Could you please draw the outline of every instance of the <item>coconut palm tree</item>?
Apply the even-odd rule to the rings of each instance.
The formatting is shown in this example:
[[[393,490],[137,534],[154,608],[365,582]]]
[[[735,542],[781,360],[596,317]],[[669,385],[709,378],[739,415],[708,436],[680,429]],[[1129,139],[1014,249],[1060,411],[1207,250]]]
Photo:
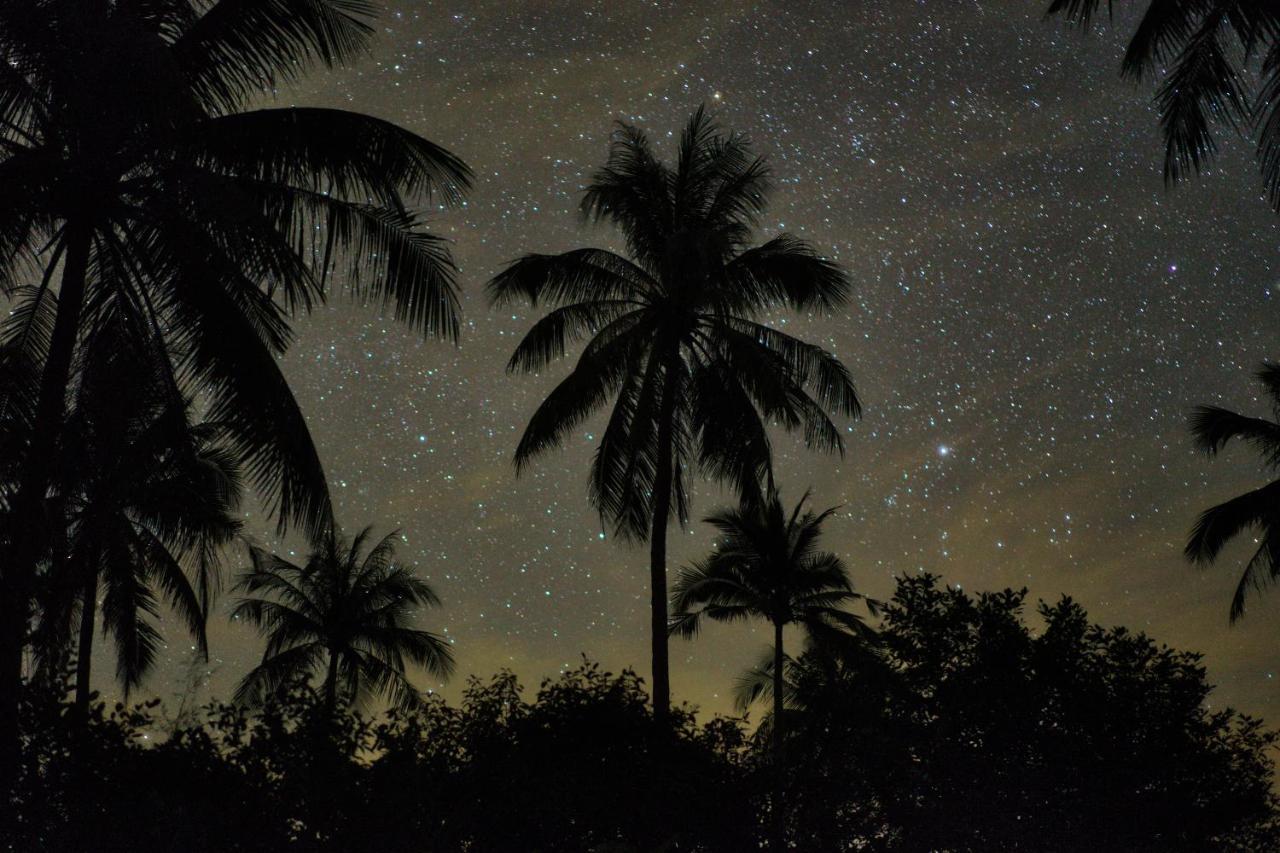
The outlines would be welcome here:
[[[218,443],[220,432],[214,424],[191,424],[189,400],[174,404],[154,359],[129,351],[128,338],[103,330],[93,342],[58,449],[52,495],[66,557],[50,561],[51,598],[41,617],[65,625],[78,601],[80,618],[74,712],[83,721],[89,706],[92,649],[100,588],[104,589],[102,632],[113,639],[117,652],[117,677],[127,695],[151,669],[161,636],[149,620],[157,617],[157,598],[166,600],[196,642],[198,650],[207,656],[206,624],[209,605],[219,585],[219,550],[237,535],[241,525],[234,515],[242,490],[234,455]],[[51,624],[44,638],[60,647],[61,625]]]
[[[1234,623],[1244,614],[1246,599],[1250,590],[1260,591],[1280,576],[1280,478],[1206,510],[1198,518],[1185,548],[1185,554],[1191,561],[1204,565],[1213,564],[1229,541],[1249,531],[1255,531],[1258,546],[1246,564],[1235,591],[1230,608],[1230,621]],[[1280,472],[1280,364],[1264,363],[1255,374],[1271,402],[1272,420],[1250,417],[1214,405],[1195,408],[1190,421],[1191,431],[1199,448],[1213,457],[1235,438],[1251,445],[1262,458],[1265,467],[1274,473]]]
[[[38,281],[39,294],[57,291],[56,309],[37,386],[32,430],[12,508],[17,529],[39,531],[77,348],[104,317],[116,311],[133,318],[127,328],[163,356],[175,386],[199,388],[254,485],[269,499],[281,524],[298,523],[319,536],[332,522],[323,472],[303,418],[275,361],[290,341],[289,317],[322,301],[334,274],[362,299],[393,305],[397,316],[428,332],[457,337],[458,320],[451,259],[443,242],[425,231],[411,201],[456,202],[468,181],[466,166],[444,150],[383,120],[335,109],[251,107],[260,97],[317,65],[340,65],[365,50],[372,32],[367,0],[212,0],[0,0],[0,190],[7,200],[0,213],[0,292]],[[16,704],[24,634],[42,543],[37,535],[15,537],[0,574],[0,750],[16,749]]]
[[[783,849],[784,816],[783,801],[785,724],[784,707],[786,701],[784,631],[787,625],[801,625],[813,642],[831,644],[874,641],[874,634],[861,617],[845,608],[861,600],[874,616],[879,604],[853,591],[847,568],[836,554],[818,549],[822,525],[838,509],[834,507],[818,513],[805,510],[808,493],[787,513],[776,490],[770,489],[762,501],[747,501],[737,508],[720,510],[706,519],[718,532],[717,548],[711,556],[681,569],[673,586],[671,633],[693,638],[706,618],[725,623],[760,618],[770,622],[774,630],[772,695],[774,704],[772,722],[775,795],[772,809],[777,849]]]
[[[1165,179],[1174,183],[1205,168],[1216,155],[1215,128],[1254,136],[1257,156],[1272,205],[1280,210],[1280,7],[1269,0],[1232,0],[1226,3],[1201,0],[1150,0],[1130,41],[1122,66],[1122,74],[1136,80],[1163,74],[1155,99],[1165,143]],[[1052,0],[1048,11],[1088,27],[1103,4],[1103,0]],[[1118,2],[1107,0],[1108,12]]]
[[[252,568],[243,575],[236,588],[251,596],[238,601],[231,618],[248,620],[268,641],[261,663],[242,680],[236,692],[236,701],[257,704],[301,676],[324,670],[322,693],[330,717],[342,706],[359,704],[375,694],[401,708],[420,704],[421,696],[405,677],[406,659],[440,678],[448,678],[454,667],[449,641],[437,634],[408,627],[414,607],[440,606],[440,600],[427,583],[415,577],[409,569],[394,562],[394,531],[360,557],[372,529],[367,527],[349,543],[335,535],[314,549],[302,567],[253,546],[250,550]]]
[[[510,371],[536,372],[566,354],[569,345],[589,337],[574,367],[534,412],[514,454],[518,472],[612,400],[612,409],[598,445],[590,474],[589,497],[605,521],[623,538],[649,540],[654,713],[665,720],[670,710],[667,644],[666,532],[672,514],[683,524],[688,519],[687,476],[695,470],[751,494],[770,462],[769,422],[802,430],[809,445],[842,451],[842,438],[826,411],[856,418],[860,405],[848,372],[834,354],[761,323],[761,316],[784,307],[807,313],[827,313],[846,300],[850,284],[841,270],[794,236],[781,234],[760,245],[748,246],[770,190],[769,170],[741,134],[723,133],[700,108],[682,133],[674,166],[659,160],[645,133],[623,124],[614,135],[605,167],[593,176],[581,204],[586,218],[612,223],[624,239],[628,256],[597,248],[518,258],[488,284],[494,305],[521,300],[553,309],[530,329],[509,360]]]

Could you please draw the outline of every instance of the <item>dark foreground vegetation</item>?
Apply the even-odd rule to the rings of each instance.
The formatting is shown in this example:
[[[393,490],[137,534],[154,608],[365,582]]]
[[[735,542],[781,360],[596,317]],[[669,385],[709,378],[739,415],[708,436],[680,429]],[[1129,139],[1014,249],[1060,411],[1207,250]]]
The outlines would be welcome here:
[[[375,717],[326,713],[324,697],[301,682],[254,713],[215,703],[197,720],[170,728],[155,703],[130,709],[96,706],[87,732],[77,741],[63,721],[69,706],[53,692],[33,688],[27,695],[22,813],[17,849],[73,850],[596,851],[739,851],[759,848],[770,835],[771,719],[755,730],[743,719],[698,720],[687,707],[674,707],[670,727],[657,727],[641,679],[586,663],[527,694],[512,673],[470,681],[459,706],[431,695],[422,707]],[[1024,591],[970,595],[925,575],[903,578],[885,609],[882,653],[812,647],[786,662],[787,842],[796,850],[1261,851],[1280,845],[1280,819],[1271,785],[1273,734],[1231,710],[1206,710],[1210,688],[1197,655],[1163,648],[1144,636],[1091,624],[1080,606],[1066,599],[1028,614]],[[760,696],[758,674],[743,679],[743,701]]]
[[[518,257],[487,284],[492,304],[526,303],[540,314],[510,358],[512,372],[550,371],[575,349],[577,359],[532,414],[514,454],[520,471],[594,416],[606,417],[586,496],[619,539],[647,544],[652,686],[586,662],[527,696],[511,672],[470,682],[458,707],[413,687],[409,666],[446,678],[455,666],[451,639],[416,626],[421,611],[442,603],[428,584],[394,559],[395,536],[341,535],[318,450],[277,362],[293,340],[293,321],[338,291],[385,307],[423,334],[456,340],[462,328],[454,259],[424,218],[462,202],[472,170],[450,151],[380,119],[345,110],[260,107],[260,99],[318,66],[343,66],[370,46],[376,7],[364,0],[0,0],[0,286],[9,314],[0,327],[0,847],[25,851],[784,851],[1266,851],[1280,849],[1280,804],[1272,790],[1275,735],[1256,720],[1213,705],[1201,660],[1126,631],[1095,626],[1069,598],[1028,611],[1025,590],[970,596],[927,574],[902,578],[888,604],[863,598],[840,557],[817,544],[825,513],[782,502],[774,476],[771,432],[795,431],[811,449],[843,452],[842,424],[862,411],[851,374],[833,352],[762,321],[780,314],[839,316],[854,282],[804,239],[764,229],[772,175],[749,141],[698,109],[665,152],[642,129],[621,123],[581,199],[586,219],[612,228],[624,251],[587,248]],[[1254,126],[1266,188],[1280,207],[1280,15],[1272,2],[1151,2],[1125,67],[1136,76],[1173,62],[1158,95],[1171,181],[1210,161],[1216,124]],[[158,609],[165,605],[207,659],[206,626],[251,492],[279,527],[307,537],[310,556],[297,565],[254,545],[234,614],[259,629],[265,651],[228,703],[170,714],[156,702],[106,708],[92,691],[95,636],[111,643],[123,692],[140,689],[162,649]],[[739,685],[743,717],[705,720],[670,700],[668,636],[744,619],[772,627],[774,646]],[[1280,578],[1280,485],[1277,480],[1203,512],[1185,554],[1208,566],[1231,540],[1258,535],[1229,612],[1239,619],[1249,594]],[[1246,442],[1274,475],[1280,455],[1280,367],[1266,363],[1257,375],[1273,405],[1271,420],[1212,406],[1194,410],[1191,434],[1209,455]],[[694,478],[729,486],[739,503],[706,519],[718,531],[717,551],[668,578],[668,527],[689,522]],[[1051,10],[1088,25],[1101,0],[1053,0]],[[361,717],[373,698],[390,710]]]

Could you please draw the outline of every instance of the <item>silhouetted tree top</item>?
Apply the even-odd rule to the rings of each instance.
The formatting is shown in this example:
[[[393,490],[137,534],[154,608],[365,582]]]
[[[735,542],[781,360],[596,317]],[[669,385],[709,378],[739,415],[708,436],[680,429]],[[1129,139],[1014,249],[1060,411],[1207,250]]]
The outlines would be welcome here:
[[[533,415],[515,453],[518,469],[552,446],[611,397],[616,401],[591,472],[591,500],[621,534],[643,538],[651,533],[651,494],[657,472],[659,415],[664,399],[672,409],[673,496],[678,518],[687,519],[684,469],[698,470],[750,493],[764,478],[770,445],[764,427],[771,422],[802,430],[810,444],[842,450],[843,438],[825,411],[856,417],[861,407],[847,370],[833,354],[758,322],[758,316],[778,306],[822,313],[844,302],[850,289],[845,273],[798,238],[784,233],[756,247],[748,246],[771,187],[765,159],[752,155],[746,136],[723,132],[700,108],[681,134],[675,166],[660,161],[644,131],[621,124],[612,139],[606,166],[594,175],[581,203],[584,217],[610,223],[624,236],[630,258],[601,249],[580,249],[556,255],[526,255],[492,280],[487,290],[495,305],[521,300],[553,309],[530,330],[508,362],[512,371],[538,371],[566,355],[569,345],[590,338],[573,369]]]
[[[901,577],[881,623],[885,660],[833,658],[827,650],[807,651],[789,670],[794,777],[791,792],[800,849],[847,850],[864,841],[874,849],[960,851],[1224,851],[1277,849],[1277,800],[1272,791],[1274,735],[1257,720],[1208,703],[1211,690],[1200,655],[1161,646],[1145,635],[1091,623],[1081,606],[1068,598],[1038,605],[1035,629],[1024,618],[1025,589],[971,595],[928,575]]]
[[[551,308],[518,345],[507,368],[532,373],[565,356],[570,346],[585,341],[574,367],[534,411],[514,453],[517,472],[611,402],[612,406],[591,465],[588,499],[620,537],[649,541],[652,662],[655,704],[663,714],[668,706],[666,531],[672,515],[682,524],[689,518],[687,478],[694,472],[728,484],[741,494],[755,494],[771,474],[770,424],[801,431],[810,446],[843,452],[843,439],[830,413],[856,418],[861,407],[848,371],[835,354],[760,322],[762,315],[778,306],[824,314],[845,301],[850,287],[844,272],[799,238],[783,233],[759,245],[751,245],[770,187],[769,170],[741,134],[724,132],[699,108],[679,138],[674,166],[661,161],[643,130],[621,123],[613,135],[605,166],[593,175],[581,203],[585,218],[610,223],[625,239],[627,256],[596,248],[520,257],[488,283],[492,304],[522,301]]]
[[[70,640],[69,626],[78,608],[81,630],[76,654],[82,674],[81,711],[87,701],[89,666],[98,595],[101,591],[103,632],[115,639],[118,679],[128,694],[150,669],[160,648],[158,604],[164,600],[203,654],[207,655],[206,623],[210,605],[221,585],[219,550],[238,535],[241,525],[235,514],[242,492],[239,468],[233,455],[219,441],[220,431],[215,424],[193,422],[191,401],[170,386],[153,353],[134,351],[131,337],[118,328],[118,317],[100,328],[77,375],[77,391],[56,448],[55,473],[48,501],[53,542],[43,579],[35,652],[56,661]]]
[[[93,328],[107,313],[127,312],[130,333],[164,353],[176,383],[198,387],[209,396],[212,417],[230,436],[256,488],[276,500],[281,522],[301,522],[314,534],[331,522],[323,473],[303,419],[274,360],[290,341],[289,316],[323,301],[331,275],[359,299],[393,306],[396,316],[427,332],[456,338],[459,328],[453,264],[445,242],[425,231],[413,202],[455,203],[468,185],[470,171],[451,153],[386,121],[348,111],[316,108],[252,108],[269,87],[296,79],[316,65],[338,65],[367,50],[373,6],[358,0],[282,0],[193,4],[184,0],[4,0],[0,7],[0,189],[11,199],[0,219],[0,290],[34,301],[57,289],[61,298],[48,304],[47,362],[42,368],[43,424],[52,424],[79,330]],[[39,287],[14,293],[34,279]]]
[[[253,566],[242,576],[235,589],[246,594],[232,610],[232,619],[246,619],[268,639],[262,662],[243,679],[236,693],[237,701],[258,704],[303,676],[324,671],[323,691],[330,713],[348,705],[361,705],[375,695],[400,708],[421,704],[423,695],[406,679],[406,663],[411,663],[442,679],[452,674],[454,663],[449,641],[441,635],[409,626],[415,609],[440,606],[440,600],[430,586],[394,560],[395,531],[376,542],[362,555],[372,531],[367,527],[349,542],[335,535],[313,550],[302,567],[256,547],[249,548]]]
[[[695,637],[704,617],[725,623],[760,617],[772,624],[774,639],[772,667],[774,708],[770,723],[773,745],[774,794],[769,805],[773,825],[771,849],[786,849],[785,747],[784,630],[790,624],[804,627],[808,644],[863,646],[874,644],[874,633],[849,606],[863,601],[874,614],[878,604],[854,591],[847,567],[837,555],[819,548],[822,526],[836,510],[835,506],[819,513],[804,508],[810,494],[806,493],[788,513],[777,490],[770,485],[762,499],[746,498],[738,507],[719,510],[705,520],[718,531],[713,554],[681,569],[673,588],[671,633]]]
[[[1221,130],[1254,137],[1264,182],[1272,205],[1280,210],[1280,9],[1270,0],[1233,0],[1219,3],[1206,0],[1142,0],[1147,6],[1128,45],[1121,72],[1134,80],[1161,77],[1155,100],[1165,144],[1164,172],[1167,180],[1174,183],[1209,166],[1217,153],[1216,132]],[[1104,5],[1103,0],[1051,0],[1048,9],[1049,15],[1059,14],[1087,28]],[[1134,8],[1142,4],[1137,0],[1124,3],[1106,0],[1108,15],[1116,8]]]
[[[760,617],[776,625],[800,624],[809,636],[840,643],[846,635],[860,642],[874,641],[874,633],[849,606],[864,602],[874,616],[879,603],[854,591],[849,571],[840,556],[820,548],[821,527],[839,508],[833,507],[817,512],[804,508],[810,496],[807,492],[788,513],[777,490],[769,490],[763,502],[747,501],[738,507],[721,509],[704,520],[716,530],[717,537],[712,555],[682,568],[673,587],[671,632],[692,638],[698,633],[703,617],[724,623]]]

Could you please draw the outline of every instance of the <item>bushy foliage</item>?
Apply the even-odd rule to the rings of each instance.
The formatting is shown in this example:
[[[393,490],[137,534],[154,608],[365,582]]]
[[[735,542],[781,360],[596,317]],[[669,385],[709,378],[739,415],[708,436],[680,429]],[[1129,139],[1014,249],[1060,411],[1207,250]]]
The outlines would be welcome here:
[[[797,732],[792,748],[794,827],[801,849],[870,849],[952,851],[1193,851],[1278,849],[1277,800],[1272,792],[1274,735],[1257,720],[1207,703],[1211,689],[1199,655],[1160,646],[1142,634],[1091,624],[1083,608],[1068,598],[1037,607],[1041,624],[1034,631],[1024,619],[1026,590],[970,595],[929,575],[901,578],[883,623],[884,659],[877,664],[826,659],[817,651],[802,658],[791,671]]]
[[[317,693],[302,683],[252,713],[220,702],[207,707],[202,725],[182,730],[157,743],[157,702],[132,707],[95,705],[87,733],[77,737],[65,722],[66,707],[48,694],[27,703],[28,745],[19,811],[24,819],[11,841],[17,849],[167,851],[472,851],[586,851],[609,850],[733,851],[745,849],[754,832],[742,755],[746,741],[740,722],[721,718],[700,726],[689,708],[677,709],[670,729],[656,729],[641,680],[629,670],[616,675],[588,662],[543,685],[531,702],[512,673],[502,672],[487,682],[472,678],[458,707],[431,695],[420,709],[394,709],[376,721],[357,715],[329,718]]]
[[[580,853],[614,851],[740,851],[759,848],[769,822],[773,761],[766,730],[751,738],[742,719],[697,721],[688,707],[675,709],[670,727],[655,723],[643,682],[629,670],[616,675],[586,662],[541,685],[531,700],[511,672],[471,681],[456,706],[432,694],[419,706],[373,718],[326,714],[322,697],[303,682],[251,713],[233,705],[209,704],[198,724],[166,733],[156,703],[109,709],[98,703],[83,734],[66,722],[67,707],[55,690],[29,689],[24,709],[27,738],[13,849],[129,851],[377,851],[381,853]],[[1256,719],[1213,707],[1200,656],[1163,647],[1143,635],[1093,624],[1071,599],[1039,605],[1037,618],[1027,619],[1025,590],[970,595],[923,574],[902,579],[884,614],[878,651],[816,644],[787,666],[786,800],[790,849],[809,851],[1217,851],[1280,849],[1271,753],[1277,738]]]

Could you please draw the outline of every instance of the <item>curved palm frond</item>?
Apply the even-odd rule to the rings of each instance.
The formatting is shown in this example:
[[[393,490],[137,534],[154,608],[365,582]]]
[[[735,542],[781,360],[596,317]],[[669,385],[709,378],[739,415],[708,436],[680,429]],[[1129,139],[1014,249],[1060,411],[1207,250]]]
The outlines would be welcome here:
[[[1262,590],[1280,575],[1280,563],[1276,559],[1280,554],[1280,479],[1209,508],[1200,514],[1188,538],[1184,553],[1190,561],[1203,565],[1212,565],[1231,541],[1251,531],[1257,531],[1258,547],[1246,565],[1234,594],[1230,610],[1230,621],[1235,622],[1243,615],[1248,592]],[[1239,439],[1250,445],[1262,458],[1266,466],[1273,470],[1280,466],[1280,423],[1247,416],[1219,407],[1205,406],[1192,410],[1190,429],[1198,447],[1211,456],[1216,455],[1233,439]],[[1275,409],[1280,412],[1280,367],[1267,362],[1257,372],[1257,379],[1265,388]]]
[[[330,67],[348,62],[365,51],[374,30],[370,23],[376,8],[365,0],[220,0],[202,15],[175,22],[185,24],[174,41],[173,53],[190,81],[191,90],[211,109],[232,111],[264,90],[299,78],[316,60]]]
[[[1215,128],[1255,136],[1264,183],[1273,206],[1280,210],[1280,70],[1280,11],[1273,3],[1256,0],[1154,0],[1149,3],[1127,46],[1121,72],[1135,80],[1159,73],[1164,74],[1155,98],[1165,145],[1164,171],[1167,181],[1177,182],[1206,168],[1216,154]],[[1047,13],[1059,15],[1088,28],[1101,6],[1101,0],[1052,0]]]

